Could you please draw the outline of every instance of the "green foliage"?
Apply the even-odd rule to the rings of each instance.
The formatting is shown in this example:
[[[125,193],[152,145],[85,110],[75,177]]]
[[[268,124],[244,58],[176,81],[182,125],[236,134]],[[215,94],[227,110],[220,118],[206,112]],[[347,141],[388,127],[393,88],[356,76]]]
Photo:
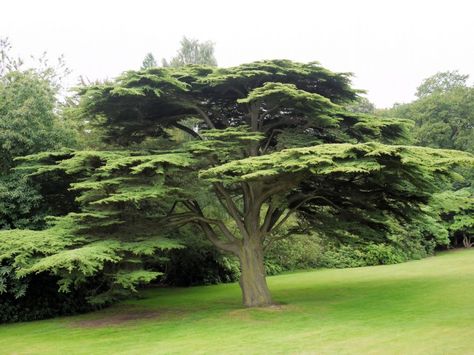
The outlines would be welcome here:
[[[347,268],[367,266],[395,264],[415,259],[420,259],[434,254],[434,249],[435,243],[427,243],[419,238],[415,241],[411,240],[410,247],[404,249],[396,245],[384,243],[370,243],[356,247],[352,245],[327,246],[322,253],[319,261],[318,266],[330,268]]]
[[[395,220],[387,220],[374,231],[370,230],[370,225],[364,225],[364,216],[359,216],[359,220],[349,220],[345,222],[337,222],[342,225],[331,224],[330,219],[323,220],[319,215],[311,217],[321,219],[321,224],[329,223],[328,230],[317,235],[310,225],[305,228],[310,231],[305,234],[297,234],[298,228],[301,227],[302,218],[293,220],[288,227],[281,229],[277,232],[277,241],[269,244],[266,250],[266,269],[268,274],[277,274],[283,271],[321,267],[328,268],[345,268],[367,266],[383,264],[393,264],[415,259],[420,259],[434,254],[435,247],[449,244],[447,229],[436,220],[436,215],[428,211],[404,226]],[[389,233],[381,228],[389,228]],[[323,231],[323,228],[318,227],[318,231]],[[355,229],[358,224],[357,234]],[[338,216],[342,219],[346,217]],[[381,238],[384,234],[386,238]]]
[[[375,112],[375,105],[369,101],[366,97],[360,96],[352,103],[350,104],[345,108],[350,111],[356,113],[370,114],[374,114]]]
[[[43,79],[32,71],[20,72],[10,72],[0,78],[0,130],[1,134],[0,141],[0,168],[4,171],[8,170],[13,164],[13,158],[45,150],[53,150],[74,143],[73,136],[62,125],[54,113],[55,101],[55,90],[48,81]]]
[[[303,175],[307,173],[324,176],[335,175],[348,175],[357,174],[368,175],[388,169],[393,169],[396,164],[398,177],[406,176],[407,180],[402,180],[398,185],[401,189],[408,180],[408,175],[412,175],[414,188],[421,183],[431,180],[430,173],[436,172],[449,174],[452,166],[459,164],[474,164],[474,156],[454,151],[442,150],[420,147],[386,145],[375,143],[367,143],[365,144],[323,144],[312,147],[286,149],[276,153],[233,161],[201,172],[200,176],[205,179],[230,182],[272,179],[281,178],[285,175],[292,175],[292,180],[297,178],[297,174]],[[421,180],[416,182],[416,177]]]
[[[195,138],[200,137],[199,132],[182,126],[183,120],[200,119],[198,128],[221,129],[245,125],[264,134],[267,138],[261,142],[261,150],[271,150],[279,141],[279,136],[290,130],[294,133],[309,137],[313,143],[356,142],[381,139],[391,141],[405,137],[407,121],[388,119],[378,119],[362,114],[347,112],[337,105],[349,102],[356,97],[356,92],[349,85],[349,74],[335,74],[315,63],[304,64],[283,60],[274,60],[251,63],[231,68],[217,68],[197,66],[190,66],[179,68],[156,68],[126,73],[114,83],[95,85],[83,90],[82,110],[95,127],[103,128],[106,141],[122,145],[140,142],[148,137],[167,136],[166,128],[173,127],[183,129]],[[254,125],[250,122],[254,116]],[[252,102],[258,97],[258,102]]]
[[[0,176],[0,229],[19,228],[30,228],[37,229],[44,225],[44,219],[49,211],[43,207],[42,201],[42,197],[37,188],[32,185],[24,175],[14,172]]]
[[[474,237],[474,194],[472,188],[466,188],[455,191],[447,190],[440,193],[434,194],[430,206],[433,211],[444,226],[449,232],[452,245],[457,246],[462,244],[466,247],[470,247],[473,245],[472,241]]]
[[[443,84],[441,88],[429,91],[426,95],[422,95],[418,100],[408,104],[394,106],[393,108],[382,113],[387,116],[406,118],[414,120],[415,124],[413,134],[416,144],[438,148],[456,149],[474,153],[474,131],[472,127],[472,122],[474,122],[474,88],[465,85],[465,80],[459,80],[451,85]]]
[[[313,234],[291,234],[286,238],[273,242],[266,250],[266,268],[267,274],[276,274],[285,271],[292,271],[302,269],[309,269],[324,266],[322,263],[324,248],[321,238]]]
[[[415,95],[419,98],[423,98],[435,93],[445,93],[458,88],[466,87],[469,76],[470,75],[460,74],[457,70],[453,71],[439,72],[432,76],[424,80],[417,89],[417,91]]]
[[[33,277],[22,278],[21,283],[23,290],[22,294],[8,293],[0,293],[0,323],[19,322],[38,320],[42,319],[87,312],[99,309],[100,307],[96,305],[91,305],[87,300],[88,291],[87,288],[78,289],[66,294],[57,292],[57,280],[49,275],[40,274]],[[96,282],[89,283],[90,288],[99,286]],[[11,273],[12,280],[16,280]]]
[[[414,118],[417,124],[416,138],[420,145],[424,145],[443,148],[456,149],[472,152],[474,152],[474,132],[472,126],[474,119],[474,88],[460,88],[444,93],[437,93],[429,96],[415,103],[413,108],[414,112]]]
[[[44,59],[40,59],[38,68],[23,70],[22,65],[22,60],[11,58],[8,42],[1,42],[0,72],[0,229],[28,227],[33,228],[41,228],[44,224],[44,216],[56,212],[52,206],[43,197],[37,187],[21,174],[10,170],[15,165],[14,161],[16,157],[41,151],[58,149],[65,146],[73,146],[75,142],[74,132],[70,132],[55,112],[57,105],[56,96],[60,87],[61,74],[56,67],[49,66]]]
[[[42,179],[49,179],[52,174],[67,175],[78,182],[71,185],[71,189],[79,193],[77,200],[81,207],[80,212],[72,212],[63,217],[58,217],[51,220],[51,227],[43,231],[16,230],[0,232],[0,259],[13,266],[17,277],[42,273],[47,273],[59,277],[60,291],[67,292],[71,291],[71,286],[79,287],[97,274],[102,275],[107,281],[101,289],[89,296],[91,302],[107,302],[124,295],[126,290],[135,291],[138,284],[149,282],[161,274],[157,272],[142,270],[143,258],[152,256],[161,251],[179,247],[179,244],[164,237],[162,233],[157,231],[153,219],[156,210],[150,209],[156,199],[165,200],[168,194],[176,195],[179,191],[174,188],[164,188],[163,181],[164,167],[189,166],[186,154],[171,153],[152,156],[126,152],[85,152],[42,153],[24,158],[23,171],[33,171],[31,177],[41,184]],[[124,173],[130,176],[126,179],[119,176]]]
[[[68,294],[58,293],[58,283],[64,285],[59,277],[40,270],[56,266],[50,258],[62,253],[65,248],[80,242],[80,238],[73,238],[69,237],[61,238],[56,235],[54,230],[41,231],[14,230],[6,232],[0,232],[0,308],[0,323],[33,320],[88,311],[98,308],[89,304],[88,299],[91,295],[91,290],[98,287],[101,282],[100,277],[96,276],[90,279],[87,286],[71,288]],[[79,260],[70,260],[69,269],[73,270],[73,263],[83,261]],[[57,263],[65,263],[65,260],[58,260]],[[8,233],[6,238],[2,233]]]
[[[121,286],[125,289],[129,289],[136,292],[137,291],[136,286],[142,284],[147,284],[157,278],[162,273],[157,272],[142,270],[135,270],[130,272],[124,271],[118,272],[115,277],[115,283]]]
[[[469,152],[474,152],[474,132],[472,128],[472,122],[474,122],[474,88],[467,86],[468,75],[463,75],[454,71],[438,73],[427,79],[419,86],[417,95],[420,99],[408,104],[395,106],[382,114],[388,116],[410,118],[414,120],[413,139],[419,145],[441,148],[457,149]],[[434,195],[430,202],[429,211],[433,217],[436,225],[444,229],[445,233],[449,233],[452,245],[457,246],[462,244],[469,246],[472,233],[469,229],[472,211],[472,194],[468,188],[472,183],[474,169],[469,166],[462,169],[455,169],[459,174],[465,177],[464,181],[456,181],[452,184],[444,187],[445,191]]]
[[[338,104],[351,101],[356,98],[356,91],[350,87],[350,73],[334,73],[321,66],[318,62],[302,63],[297,63],[287,60],[267,60],[265,61],[259,61],[230,68],[221,68],[216,70],[206,78],[201,79],[212,87],[223,89],[231,87],[235,88],[237,96],[245,97],[248,90],[262,86],[266,83],[272,82],[294,84],[296,87],[309,93],[317,93],[329,99],[334,103]],[[245,85],[247,85],[247,90],[245,90]]]

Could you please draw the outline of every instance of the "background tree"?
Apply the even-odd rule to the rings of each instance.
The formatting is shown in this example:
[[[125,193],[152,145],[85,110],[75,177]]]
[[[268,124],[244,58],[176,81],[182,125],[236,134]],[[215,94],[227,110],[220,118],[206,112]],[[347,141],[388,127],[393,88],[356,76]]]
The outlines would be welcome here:
[[[169,62],[163,59],[163,66],[179,67],[190,64],[199,64],[204,65],[217,66],[217,61],[214,55],[214,43],[210,41],[201,42],[196,39],[190,39],[184,36],[180,43],[180,47],[176,56],[172,58]]]
[[[23,61],[12,57],[10,53],[11,47],[7,40],[2,40],[1,44],[0,77],[0,228],[29,227],[38,228],[42,223],[44,216],[52,213],[52,209],[46,207],[42,198],[36,188],[29,183],[25,177],[11,170],[15,164],[13,160],[17,157],[42,151],[58,149],[65,146],[73,146],[75,142],[74,132],[70,131],[56,113],[57,107],[57,95],[61,88],[60,81],[63,74],[63,62],[58,62],[58,67],[52,66],[42,57],[34,68],[30,69],[23,68]]]
[[[425,80],[420,87],[423,93],[418,100],[408,104],[396,105],[391,109],[381,113],[386,116],[408,118],[415,121],[415,126],[413,132],[414,142],[419,145],[451,149],[456,149],[470,152],[474,152],[474,88],[466,85],[467,76],[454,71],[439,73]]]
[[[21,59],[11,56],[11,46],[7,40],[0,40],[0,229],[25,228],[40,230],[46,227],[45,217],[49,215],[63,215],[76,210],[75,194],[67,190],[70,182],[65,175],[53,175],[40,185],[30,179],[20,171],[15,170],[17,163],[15,159],[23,155],[76,146],[76,134],[62,114],[62,105],[59,101],[62,88],[61,81],[68,71],[61,58],[56,64],[50,64],[45,53],[39,58],[32,58],[28,64]],[[0,322],[5,321],[33,320],[55,315],[72,313],[91,309],[85,298],[87,288],[75,289],[69,295],[57,293],[57,276],[45,273],[19,277],[15,273],[12,260],[2,255],[0,259]],[[37,244],[30,244],[29,256],[34,257],[41,247],[40,239]],[[15,240],[7,238],[0,243],[6,245]],[[28,243],[23,239],[25,244],[16,248],[26,247]]]
[[[416,123],[415,137],[418,144],[428,146],[462,150],[465,151],[474,152],[474,88],[466,87],[459,87],[446,92],[435,93],[424,98],[414,103],[411,110]]]
[[[448,190],[435,194],[431,202],[431,207],[445,226],[449,232],[453,247],[463,246],[470,249],[474,244],[474,191],[472,187],[470,188],[465,188],[454,191]]]
[[[265,306],[273,302],[265,280],[264,249],[281,236],[277,233],[297,212],[305,223],[333,238],[350,239],[355,237],[375,241],[389,240],[397,235],[409,221],[420,219],[424,214],[420,207],[437,187],[435,175],[450,176],[454,164],[474,162],[470,155],[457,152],[388,144],[404,137],[406,120],[383,119],[347,111],[344,107],[357,97],[347,74],[332,72],[315,63],[304,64],[281,60],[250,63],[231,68],[219,68],[192,66],[177,68],[154,68],[137,72],[128,72],[114,82],[83,89],[81,107],[104,131],[106,140],[123,146],[121,150],[110,152],[86,152],[48,153],[27,158],[25,167],[40,179],[46,174],[63,173],[76,182],[71,186],[80,194],[81,211],[54,221],[49,236],[73,242],[39,260],[16,266],[20,274],[42,271],[62,275],[62,283],[68,285],[87,280],[97,270],[108,270],[109,280],[123,287],[152,279],[155,273],[141,269],[140,262],[131,263],[133,250],[150,251],[142,244],[175,232],[177,228],[190,224],[196,227],[219,249],[237,256],[240,261],[243,301],[246,306]],[[150,149],[136,151],[132,148],[149,138],[167,138],[170,128],[180,129],[194,139],[164,150]],[[24,238],[24,232],[3,233],[17,242]],[[181,123],[189,119],[199,119],[199,124],[194,130]],[[3,253],[11,256],[15,249],[5,245]]]
[[[444,93],[452,90],[453,89],[465,87],[467,86],[467,82],[469,75],[464,74],[460,74],[457,70],[453,71],[439,72],[432,76],[424,80],[417,89],[416,94],[415,94],[418,98],[422,98],[435,93]]]
[[[439,72],[427,79],[419,86],[417,96],[420,98],[409,104],[398,105],[382,113],[391,117],[412,118],[415,122],[412,139],[416,144],[426,146],[460,150],[474,153],[474,88],[467,84],[468,76],[455,71]],[[452,246],[469,246],[473,231],[470,225],[472,224],[471,211],[474,200],[471,189],[474,182],[474,169],[459,169],[458,172],[466,178],[463,183],[458,182],[445,186],[443,193],[435,194],[429,206],[437,215],[437,219],[449,232]]]
[[[152,53],[147,53],[143,60],[142,64],[141,69],[145,69],[155,67],[159,66],[158,65]]]
[[[360,96],[355,100],[355,101],[347,106],[347,110],[351,111],[352,112],[359,113],[374,114],[375,112],[375,105],[369,101],[366,97]]]

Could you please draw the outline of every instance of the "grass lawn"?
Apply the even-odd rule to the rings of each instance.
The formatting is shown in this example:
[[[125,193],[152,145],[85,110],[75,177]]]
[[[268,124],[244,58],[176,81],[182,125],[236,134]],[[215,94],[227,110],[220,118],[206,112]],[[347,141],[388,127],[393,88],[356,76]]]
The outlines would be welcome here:
[[[0,354],[102,354],[213,353],[252,354],[284,353],[353,354],[474,354],[474,249],[441,253],[435,257],[396,265],[337,270],[320,270],[287,274],[268,278],[275,299],[282,306],[266,309],[243,309],[240,304],[240,291],[237,284],[175,289],[156,289],[144,291],[143,299],[124,302],[109,309],[81,316],[59,318],[50,320],[0,326]]]

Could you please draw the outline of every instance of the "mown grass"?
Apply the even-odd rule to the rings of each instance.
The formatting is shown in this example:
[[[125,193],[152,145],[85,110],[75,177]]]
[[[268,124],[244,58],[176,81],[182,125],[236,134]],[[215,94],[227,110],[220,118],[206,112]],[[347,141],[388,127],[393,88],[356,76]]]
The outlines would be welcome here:
[[[183,289],[156,289],[144,291],[142,299],[125,302],[102,311],[80,316],[59,318],[51,320],[0,326],[0,354],[148,354],[171,353],[214,354],[218,353],[235,354],[313,353],[326,354],[474,354],[474,249],[442,253],[435,257],[396,265],[337,270],[320,270],[287,274],[268,278],[275,299],[281,306],[265,309],[245,309],[240,306],[240,291],[237,284],[231,284]]]

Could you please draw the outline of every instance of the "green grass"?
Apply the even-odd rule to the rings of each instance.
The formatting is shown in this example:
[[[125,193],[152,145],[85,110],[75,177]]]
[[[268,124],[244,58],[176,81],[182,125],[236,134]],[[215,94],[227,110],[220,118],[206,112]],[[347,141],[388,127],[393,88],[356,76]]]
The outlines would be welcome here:
[[[157,289],[145,291],[143,299],[125,302],[103,311],[80,316],[59,318],[51,320],[0,326],[0,354],[97,354],[218,353],[257,354],[280,353],[361,354],[474,354],[474,249],[443,253],[433,258],[396,265],[337,270],[321,270],[287,274],[268,278],[275,299],[283,306],[267,309],[245,309],[240,306],[240,292],[237,284],[231,284],[183,289]]]

